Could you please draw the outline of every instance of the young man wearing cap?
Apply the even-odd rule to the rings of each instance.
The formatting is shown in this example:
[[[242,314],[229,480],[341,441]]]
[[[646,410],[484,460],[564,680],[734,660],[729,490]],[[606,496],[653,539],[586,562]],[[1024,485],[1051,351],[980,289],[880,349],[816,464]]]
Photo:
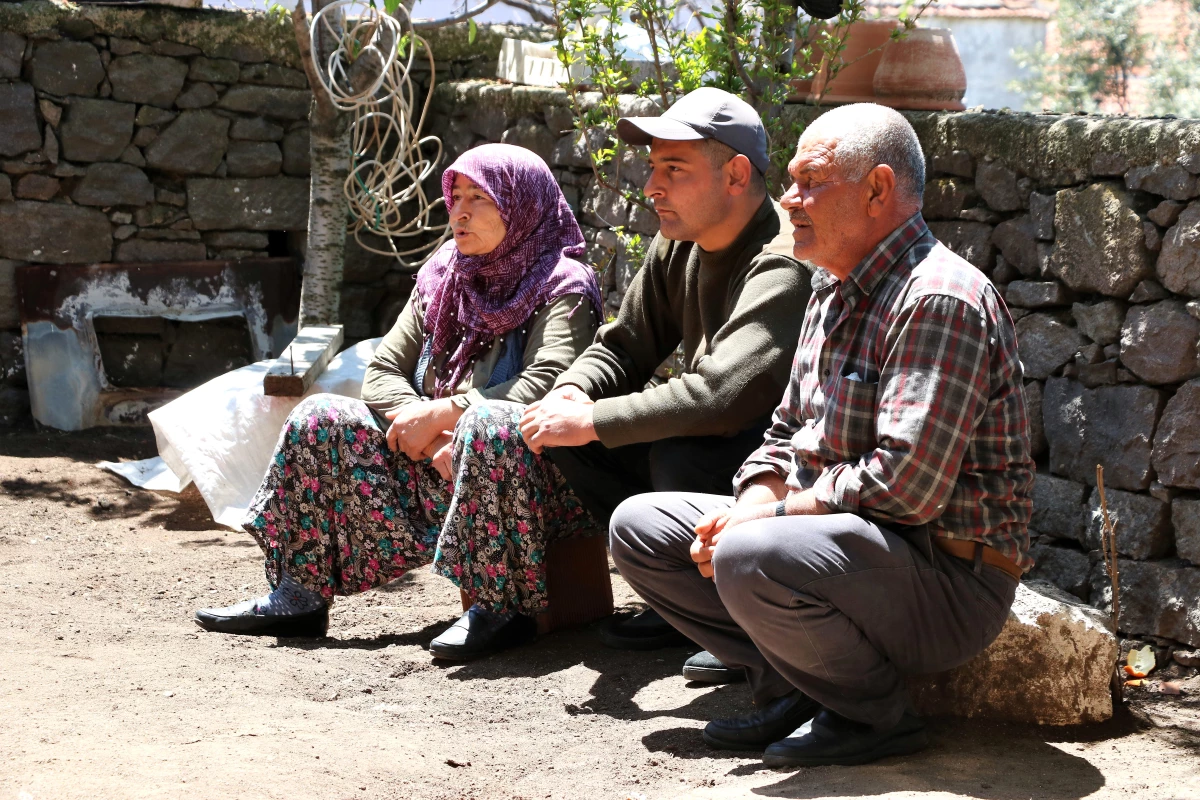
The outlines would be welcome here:
[[[861,103],[826,112],[805,130],[789,170],[794,182],[782,200],[794,226],[795,254],[819,267],[788,387],[761,448],[748,458],[735,480],[735,497],[672,493],[637,496],[619,506],[611,521],[612,557],[628,583],[675,625],[727,663],[746,667],[757,709],[753,714],[709,722],[703,736],[711,746],[736,750],[764,749],[768,766],[857,764],[922,748],[927,737],[906,696],[905,675],[942,672],[970,660],[996,638],[1004,624],[1022,572],[1033,564],[1028,554],[1033,466],[1014,326],[1001,298],[987,278],[934,239],[921,215],[925,160],[915,133],[903,116],[882,106]]]
[[[744,101],[717,88],[701,88],[682,97],[661,117],[620,119],[616,132],[626,143],[650,146],[651,175],[643,190],[659,215],[660,227],[614,321],[599,330],[596,340],[558,380],[551,394],[528,408],[521,424],[525,440],[536,453],[545,449],[593,516],[604,522],[625,498],[649,491],[728,492],[739,464],[759,445],[784,388],[811,287],[809,272],[793,257],[786,214],[768,195],[763,175],[769,166],[767,137],[758,114]],[[683,638],[654,612],[645,612],[608,629],[604,641],[613,646],[648,650]],[[741,677],[700,653],[684,672],[690,678],[720,682]],[[684,371],[657,385],[647,387],[655,369],[683,343]]]

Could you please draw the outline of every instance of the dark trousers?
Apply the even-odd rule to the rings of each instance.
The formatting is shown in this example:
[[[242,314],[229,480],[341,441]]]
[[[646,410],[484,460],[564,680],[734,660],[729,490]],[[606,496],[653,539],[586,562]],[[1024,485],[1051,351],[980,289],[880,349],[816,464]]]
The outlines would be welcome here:
[[[763,436],[771,422],[769,414],[733,436],[676,437],[608,449],[598,441],[577,447],[547,449],[546,453],[563,474],[583,505],[601,524],[605,524],[620,503],[638,493],[670,491],[727,494],[732,490],[733,477],[749,455],[763,443]]]
[[[958,559],[932,546],[923,529],[900,535],[853,514],[767,518],[739,525],[723,534],[714,553],[714,580],[701,576],[690,556],[694,524],[702,514],[730,507],[733,497],[701,494],[670,493],[639,495],[619,505],[609,527],[612,557],[625,580],[673,626],[728,665],[745,667],[757,705],[798,688],[826,707],[850,719],[887,729],[896,724],[909,704],[903,675],[939,672],[965,663],[985,648],[1002,630],[1018,583],[999,568]]]

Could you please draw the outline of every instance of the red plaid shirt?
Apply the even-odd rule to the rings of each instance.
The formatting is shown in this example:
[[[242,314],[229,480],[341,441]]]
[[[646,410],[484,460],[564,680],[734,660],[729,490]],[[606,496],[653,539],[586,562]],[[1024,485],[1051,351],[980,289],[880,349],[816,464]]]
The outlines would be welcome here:
[[[859,514],[884,525],[928,525],[931,535],[986,543],[1026,569],[1031,566],[1027,526],[1032,510],[1033,467],[1015,330],[1003,301],[989,279],[934,239],[919,212],[891,234],[842,283],[825,270],[817,271],[788,386],[761,447],[749,457],[733,481],[736,495],[757,476],[773,472],[797,490],[812,488],[817,498],[832,510]]]

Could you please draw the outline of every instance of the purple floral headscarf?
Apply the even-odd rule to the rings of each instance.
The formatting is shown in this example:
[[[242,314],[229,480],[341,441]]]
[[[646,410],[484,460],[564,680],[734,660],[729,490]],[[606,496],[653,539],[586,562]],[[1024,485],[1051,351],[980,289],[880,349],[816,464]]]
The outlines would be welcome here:
[[[575,259],[585,251],[583,235],[554,177],[542,159],[527,149],[507,144],[487,144],[475,148],[460,157],[443,173],[442,188],[447,210],[452,206],[452,185],[459,173],[473,181],[495,202],[506,229],[505,237],[492,252],[474,257],[461,254],[452,240],[434,253],[417,274],[416,293],[422,307],[426,341],[432,340],[432,353],[450,352],[435,385],[434,398],[449,396],[462,379],[469,364],[483,352],[493,339],[525,324],[536,311],[560,296],[581,293],[599,314],[603,304],[594,270]]]

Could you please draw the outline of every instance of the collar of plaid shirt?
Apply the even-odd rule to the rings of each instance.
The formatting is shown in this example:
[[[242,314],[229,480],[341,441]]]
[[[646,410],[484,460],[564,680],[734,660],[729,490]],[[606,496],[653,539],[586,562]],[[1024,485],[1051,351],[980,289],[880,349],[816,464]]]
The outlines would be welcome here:
[[[861,293],[868,296],[896,262],[918,241],[927,234],[931,235],[920,211],[918,211],[892,232],[865,258],[855,267],[847,279],[854,284]],[[819,268],[812,278],[812,285],[815,292],[821,293],[839,284],[839,279],[824,268]]]

